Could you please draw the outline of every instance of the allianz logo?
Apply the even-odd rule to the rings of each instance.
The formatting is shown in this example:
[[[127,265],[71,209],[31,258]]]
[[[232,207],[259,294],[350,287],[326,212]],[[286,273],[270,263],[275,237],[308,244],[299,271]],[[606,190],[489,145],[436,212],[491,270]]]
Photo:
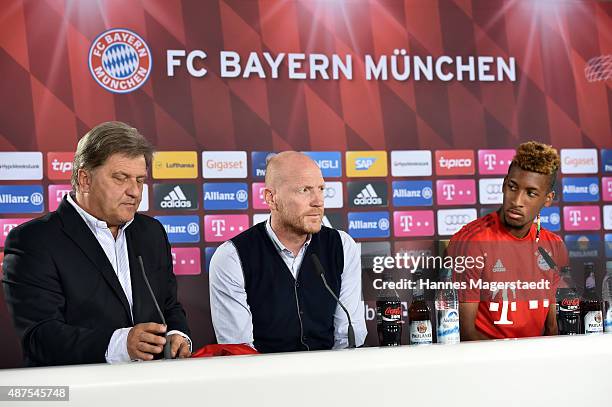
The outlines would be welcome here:
[[[43,200],[42,194],[38,193],[34,193],[30,195],[16,195],[8,193],[3,193],[5,194],[0,194],[0,204],[29,204],[38,205],[42,204]]]
[[[393,198],[421,198],[430,199],[433,194],[432,189],[428,187],[421,188],[423,189],[410,190],[405,188],[397,189],[393,189]]]
[[[204,197],[204,201],[233,201],[235,200],[239,202],[245,202],[248,198],[248,193],[244,190],[239,190],[236,192],[229,192],[209,191],[205,192]]]
[[[560,215],[556,213],[553,213],[549,215],[542,215],[541,214],[540,219],[542,223],[547,223],[555,225],[559,223],[560,221]]]
[[[161,208],[191,208],[193,204],[185,195],[179,185],[177,185],[165,196],[160,204]]]
[[[380,205],[383,203],[382,198],[379,197],[371,184],[367,184],[362,190],[354,199],[353,201],[355,205]]]
[[[388,220],[383,218],[377,221],[350,220],[349,225],[349,229],[359,229],[363,230],[374,229],[386,230],[389,228],[389,224]]]
[[[569,185],[565,185],[563,188],[563,193],[568,194],[584,194],[597,195],[599,192],[599,188],[597,184],[593,183],[587,186]]]
[[[191,235],[196,235],[199,231],[199,227],[197,223],[192,222],[187,225],[172,225],[164,224],[163,226],[167,234],[183,234],[187,233]]]

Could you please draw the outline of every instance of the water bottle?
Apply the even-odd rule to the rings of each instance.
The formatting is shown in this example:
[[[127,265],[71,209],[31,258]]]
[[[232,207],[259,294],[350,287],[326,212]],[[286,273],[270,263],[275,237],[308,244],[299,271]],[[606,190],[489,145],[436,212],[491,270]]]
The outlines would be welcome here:
[[[604,303],[604,307],[605,312],[604,319],[604,332],[612,334],[612,261],[607,261],[606,266],[607,272],[602,284],[602,300]]]
[[[437,342],[444,344],[454,344],[460,342],[459,315],[459,308],[457,291],[452,286],[451,269],[442,269],[440,273],[440,288],[436,291],[435,306],[437,318]]]

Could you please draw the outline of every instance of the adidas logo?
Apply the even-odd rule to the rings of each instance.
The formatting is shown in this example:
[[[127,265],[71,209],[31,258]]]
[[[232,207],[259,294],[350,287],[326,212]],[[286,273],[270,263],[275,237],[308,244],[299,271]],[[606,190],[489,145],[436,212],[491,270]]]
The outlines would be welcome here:
[[[504,266],[501,261],[499,258],[493,267],[492,272],[506,272],[506,268]]]
[[[382,205],[382,198],[379,197],[374,189],[371,184],[367,184],[362,190],[355,198],[353,201],[354,205]]]
[[[165,196],[160,204],[161,208],[191,208],[193,203],[189,200],[187,198],[179,186],[178,185]]]

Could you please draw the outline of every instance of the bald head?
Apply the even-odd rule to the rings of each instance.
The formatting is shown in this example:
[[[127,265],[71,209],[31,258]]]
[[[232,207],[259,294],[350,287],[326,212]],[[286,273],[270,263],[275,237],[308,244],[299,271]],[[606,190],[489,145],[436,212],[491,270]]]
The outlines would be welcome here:
[[[309,157],[302,153],[294,151],[286,151],[275,155],[268,160],[266,167],[265,184],[267,188],[276,189],[287,182],[291,179],[299,178],[303,175],[314,175],[322,178],[321,171],[315,162]]]

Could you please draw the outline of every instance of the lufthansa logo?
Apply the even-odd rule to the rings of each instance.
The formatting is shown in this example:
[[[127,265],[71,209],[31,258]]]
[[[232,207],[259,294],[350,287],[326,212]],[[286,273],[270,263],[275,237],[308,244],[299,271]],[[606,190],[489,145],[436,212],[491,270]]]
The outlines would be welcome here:
[[[145,41],[136,33],[126,29],[111,29],[100,34],[93,42],[89,51],[88,63],[91,74],[98,84],[108,91],[115,93],[129,93],[141,87],[148,80],[152,67],[152,58],[150,50]]]
[[[471,218],[467,215],[462,215],[456,214],[458,215],[446,215],[444,219],[444,223],[447,225],[463,225],[468,223],[470,219]]]

